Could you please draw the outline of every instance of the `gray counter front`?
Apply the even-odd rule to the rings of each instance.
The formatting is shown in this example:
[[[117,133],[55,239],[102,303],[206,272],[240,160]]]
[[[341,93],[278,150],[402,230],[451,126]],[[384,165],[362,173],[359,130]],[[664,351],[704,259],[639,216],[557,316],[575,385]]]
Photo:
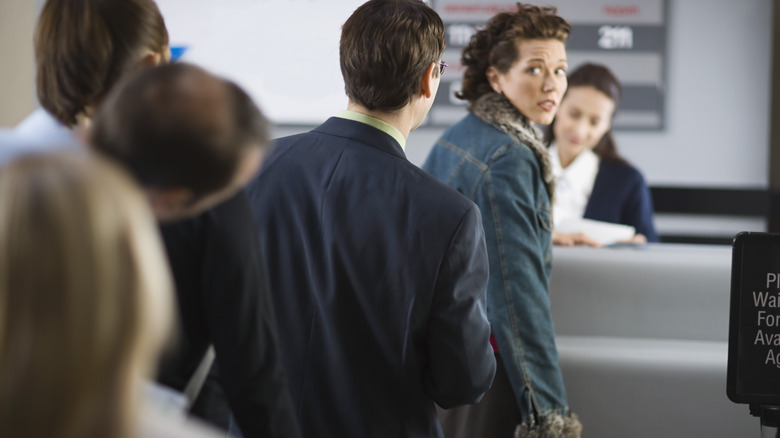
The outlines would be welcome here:
[[[572,410],[578,414],[584,426],[583,438],[732,437],[753,436],[759,434],[759,420],[749,415],[748,406],[734,404],[727,399],[726,391],[731,255],[731,246],[651,244],[646,246],[613,248],[554,247],[550,294],[561,364]]]

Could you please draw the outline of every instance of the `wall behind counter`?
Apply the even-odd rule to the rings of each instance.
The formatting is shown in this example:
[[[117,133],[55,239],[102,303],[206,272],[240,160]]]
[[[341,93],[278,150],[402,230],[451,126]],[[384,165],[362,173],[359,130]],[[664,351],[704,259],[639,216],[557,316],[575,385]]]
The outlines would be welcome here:
[[[33,47],[33,32],[35,19],[38,9],[37,3],[29,0],[1,0],[0,5],[0,126],[12,126],[18,123],[35,108],[36,102],[34,81],[35,77]]]
[[[658,189],[659,205],[679,205],[679,200],[695,202],[700,198],[719,199],[723,191],[740,195],[741,191],[763,200],[759,194],[767,191],[769,182],[769,160],[773,16],[777,1],[759,0],[669,0],[667,18],[666,90],[665,127],[660,131],[622,131],[615,133],[619,149],[627,159],[641,169],[651,187]],[[744,214],[727,208],[715,215],[705,212],[683,213],[657,212],[657,227],[671,241],[694,241],[698,239],[679,239],[674,236],[700,236],[702,241],[712,238],[723,244],[740,230],[765,231],[767,220],[753,211]],[[422,127],[410,134],[406,154],[414,164],[421,164],[443,129]],[[281,136],[308,130],[312,127],[277,126],[273,134]]]
[[[706,189],[716,194],[721,189],[766,192],[769,182],[769,149],[773,20],[777,0],[668,0],[665,108],[665,128],[661,131],[622,131],[616,135],[622,153],[641,169],[652,187],[666,189]],[[13,126],[35,107],[34,72],[32,53],[32,33],[37,13],[43,1],[3,0],[0,6],[0,73],[0,126]],[[422,127],[411,134],[406,153],[414,164],[421,164],[443,129]],[[764,218],[751,217],[732,217],[713,225],[724,236],[743,229],[760,230],[767,228]],[[694,232],[702,227],[700,216],[666,217],[661,213],[658,226],[677,228],[677,232]],[[307,130],[312,126],[275,126],[274,135],[280,136]],[[681,193],[683,199],[692,192]],[[643,0],[635,0],[640,7]]]
[[[668,0],[667,27],[668,32],[666,70],[668,88],[666,92],[665,127],[662,131],[617,132],[617,138],[621,152],[641,169],[651,186],[674,187],[706,187],[752,189],[767,189],[769,179],[769,143],[773,16],[776,0]],[[43,0],[2,0],[0,11],[0,72],[3,79],[0,83],[0,118],[7,110],[13,114],[0,120],[0,127],[16,123],[35,106],[32,34],[36,15]],[[423,127],[410,135],[407,153],[413,163],[421,163],[442,130]],[[277,136],[302,131],[311,127],[278,127],[274,130]],[[635,0],[640,7],[643,0]]]
[[[616,134],[619,149],[630,161],[640,167],[650,184],[655,186],[765,188],[768,184],[769,118],[772,50],[773,0],[668,0],[667,78],[665,128],[661,131],[623,131]],[[410,135],[407,153],[412,162],[420,164],[443,129],[421,127]],[[307,128],[287,126],[275,129],[278,135],[300,132]]]

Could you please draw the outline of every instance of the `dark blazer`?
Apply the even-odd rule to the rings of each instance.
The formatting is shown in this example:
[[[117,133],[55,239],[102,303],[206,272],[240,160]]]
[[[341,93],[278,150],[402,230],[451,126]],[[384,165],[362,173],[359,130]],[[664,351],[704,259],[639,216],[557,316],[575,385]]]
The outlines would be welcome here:
[[[637,232],[643,234],[649,242],[657,242],[659,238],[653,223],[653,208],[651,195],[643,177],[639,171],[627,163],[619,161],[600,160],[601,162],[590,198],[584,214],[584,218],[634,226]]]
[[[287,378],[304,436],[341,438],[436,437],[442,436],[433,402],[445,408],[477,402],[489,386],[495,373],[495,360],[489,342],[489,325],[486,318],[487,257],[479,209],[472,202],[408,162],[400,145],[389,135],[364,123],[333,117],[311,132],[278,140],[259,177],[251,182],[248,189],[269,271]]]
[[[200,362],[209,344],[214,344],[216,354],[215,363],[219,368],[218,377],[214,372],[205,383],[193,408],[194,415],[227,429],[230,410],[232,410],[245,438],[260,437],[298,438],[300,434],[283,371],[267,280],[254,225],[246,194],[241,192],[230,199],[194,218],[162,226],[161,230],[175,280],[180,325],[177,348],[169,352],[162,364],[158,380],[170,387],[182,390]]]

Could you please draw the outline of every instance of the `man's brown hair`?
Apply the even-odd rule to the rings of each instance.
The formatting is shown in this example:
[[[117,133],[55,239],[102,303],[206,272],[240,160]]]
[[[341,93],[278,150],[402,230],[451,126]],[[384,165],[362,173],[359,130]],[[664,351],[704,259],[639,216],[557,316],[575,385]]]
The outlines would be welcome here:
[[[346,93],[350,100],[370,110],[393,111],[403,108],[419,92],[421,79],[432,62],[439,62],[445,45],[445,33],[443,23],[436,12],[419,0],[370,0],[358,8],[343,25],[340,43],[340,62]]]
[[[96,150],[117,161],[133,175],[143,187],[161,189],[183,187],[190,189],[197,198],[219,190],[229,184],[249,148],[267,149],[269,142],[269,124],[251,98],[234,83],[211,75],[199,67],[180,62],[148,69],[118,85],[106,99],[95,118],[90,141]]]
[[[78,115],[84,113],[87,107],[98,104],[121,77],[143,54],[144,49],[160,54],[168,48],[168,33],[163,19],[156,4],[151,0],[48,0],[43,7],[35,32],[35,53],[37,68],[37,94],[41,105],[63,124],[71,127],[76,124]]]

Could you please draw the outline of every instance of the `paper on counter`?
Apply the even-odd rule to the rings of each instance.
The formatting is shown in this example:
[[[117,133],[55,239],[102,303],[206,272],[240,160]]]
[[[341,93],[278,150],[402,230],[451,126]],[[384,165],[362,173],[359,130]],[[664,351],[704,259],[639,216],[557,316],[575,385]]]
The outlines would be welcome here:
[[[600,221],[582,218],[573,218],[564,220],[556,226],[555,231],[562,233],[576,233],[580,232],[585,234],[597,241],[603,245],[608,245],[629,240],[636,234],[635,228],[631,226]]]

